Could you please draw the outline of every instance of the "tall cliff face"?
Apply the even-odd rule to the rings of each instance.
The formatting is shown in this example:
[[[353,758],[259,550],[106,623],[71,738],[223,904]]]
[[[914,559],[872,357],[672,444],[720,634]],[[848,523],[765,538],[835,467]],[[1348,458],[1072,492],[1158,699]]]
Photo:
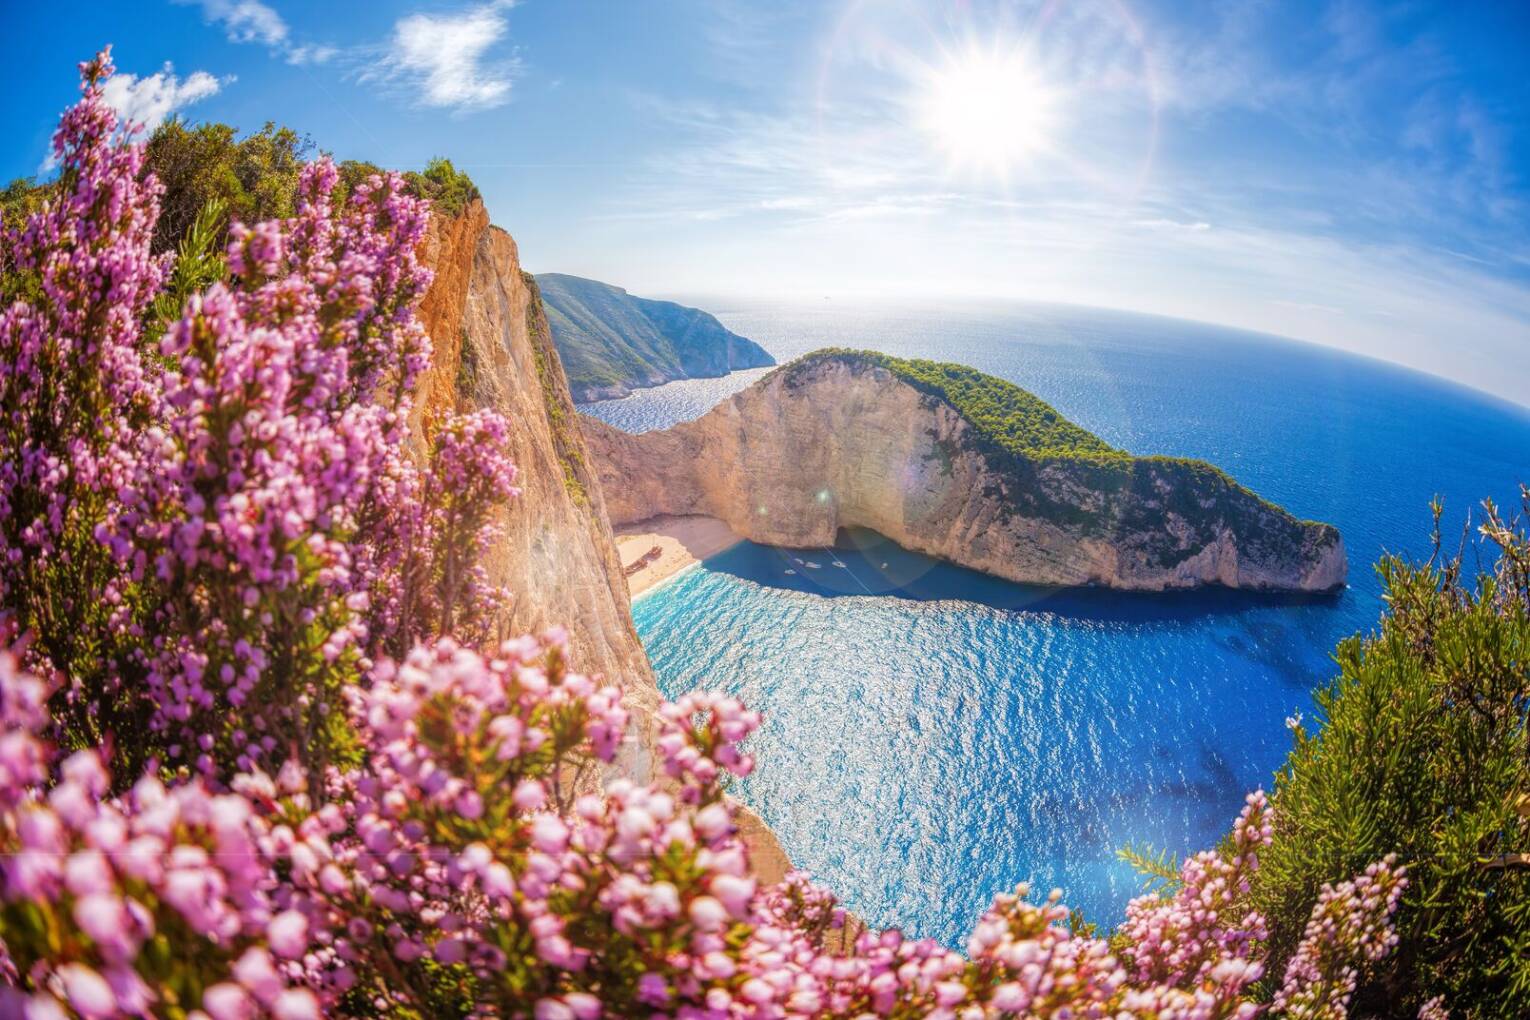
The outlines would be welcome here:
[[[596,476],[534,278],[521,270],[516,245],[508,233],[490,224],[483,204],[475,199],[455,218],[434,217],[420,254],[436,275],[418,310],[433,343],[433,357],[417,392],[412,432],[419,443],[428,417],[446,410],[495,409],[508,419],[521,496],[505,510],[503,534],[488,555],[491,578],[516,594],[507,625],[512,633],[535,632],[556,624],[568,628],[573,667],[621,683],[633,726],[615,764],[617,771],[641,782],[654,779],[653,752],[659,694],[649,663],[631,621],[630,602],[599,480]],[[771,831],[746,808],[738,818],[754,872],[767,885],[779,881],[792,865]]]
[[[616,525],[660,514],[705,514],[719,517],[751,541],[787,547],[826,546],[844,526],[868,527],[909,548],[1020,583],[1158,590],[1209,585],[1284,591],[1323,591],[1342,585],[1347,570],[1342,540],[1332,526],[1298,521],[1203,463],[1132,457],[1113,451],[1022,391],[1015,391],[1048,414],[1047,429],[1087,438],[1111,455],[1100,457],[1029,456],[997,449],[988,429],[939,396],[870,360],[837,355],[813,356],[778,370],[697,420],[660,431],[631,436],[589,418],[581,418]]]
[[[503,534],[491,551],[488,567],[495,582],[506,584],[515,596],[508,625],[514,633],[537,631],[558,623],[568,629],[575,668],[621,682],[636,700],[652,702],[657,696],[648,662],[631,622],[629,599],[602,497],[533,279],[521,271],[516,245],[508,233],[490,225],[484,205],[475,199],[456,218],[433,218],[421,255],[436,275],[418,310],[433,342],[434,354],[417,396],[413,433],[418,437],[428,416],[448,410],[494,409],[508,418],[521,496],[504,511]]]

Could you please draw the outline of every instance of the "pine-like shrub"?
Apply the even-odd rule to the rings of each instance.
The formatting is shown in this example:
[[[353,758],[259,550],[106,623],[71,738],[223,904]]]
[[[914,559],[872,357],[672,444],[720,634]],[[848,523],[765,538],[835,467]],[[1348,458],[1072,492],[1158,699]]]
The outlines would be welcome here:
[[[1279,963],[1295,952],[1313,895],[1323,883],[1336,881],[1382,853],[1394,853],[1408,866],[1410,885],[1397,918],[1402,947],[1360,988],[1360,1001],[1379,1012],[1444,996],[1458,1016],[1519,1017],[1530,1015],[1530,583],[1530,536],[1490,506],[1481,536],[1490,544],[1486,571],[1464,557],[1436,555],[1421,565],[1388,556],[1377,566],[1385,583],[1387,611],[1376,634],[1346,640],[1338,649],[1339,676],[1317,696],[1318,726],[1313,732],[1295,726],[1295,746],[1274,782],[1278,824],[1254,887],[1254,901],[1270,920],[1272,958]]]

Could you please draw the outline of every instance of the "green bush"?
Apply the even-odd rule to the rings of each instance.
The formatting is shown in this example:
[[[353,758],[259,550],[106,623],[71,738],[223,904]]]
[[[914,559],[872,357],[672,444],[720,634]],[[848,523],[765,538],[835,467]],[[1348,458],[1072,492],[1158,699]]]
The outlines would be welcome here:
[[[165,188],[153,244],[155,253],[177,249],[210,201],[222,202],[225,213],[215,246],[221,250],[229,221],[251,222],[292,215],[297,180],[303,163],[313,156],[313,141],[291,129],[268,123],[258,132],[238,140],[235,129],[227,124],[203,124],[192,126],[173,118],[154,130],[146,146],[147,163]]]
[[[457,170],[447,158],[437,157],[428,162],[423,172],[407,172],[403,175],[409,192],[430,200],[435,211],[446,216],[457,216],[471,200],[481,197],[479,191],[469,176]]]
[[[1421,565],[1388,556],[1379,563],[1388,608],[1376,633],[1344,641],[1337,650],[1339,677],[1316,697],[1320,725],[1312,734],[1296,725],[1294,747],[1275,780],[1276,834],[1254,886],[1254,898],[1271,922],[1269,973],[1280,974],[1301,933],[1320,884],[1341,879],[1366,862],[1393,851],[1407,867],[1410,883],[1397,923],[1402,945],[1358,991],[1359,1015],[1393,1015],[1400,1004],[1413,1011],[1432,996],[1442,995],[1455,1018],[1530,1016],[1530,680],[1530,542],[1523,517],[1507,524],[1490,505],[1482,534],[1497,553],[1490,569],[1473,578],[1460,556],[1442,558],[1436,524],[1436,554]]]
[[[412,195],[430,200],[434,211],[445,216],[452,217],[460,214],[469,202],[480,197],[480,193],[469,176],[457,170],[448,159],[437,157],[429,162],[423,172],[404,171],[405,191]],[[364,161],[346,161],[339,164],[341,191],[347,193],[369,175],[385,172],[375,164]]]
[[[165,187],[152,247],[156,254],[180,249],[196,227],[213,235],[196,239],[218,253],[225,247],[228,223],[238,221],[249,223],[292,215],[297,182],[302,165],[316,155],[313,140],[289,128],[267,122],[259,131],[240,139],[234,126],[216,123],[191,125],[174,117],[155,129],[146,144],[146,162]],[[421,172],[404,172],[407,193],[431,200],[437,212],[454,217],[480,194],[474,182],[445,158],[435,158]],[[39,205],[50,184],[19,177],[0,189],[0,214],[6,223],[16,223]],[[340,163],[341,185],[335,196],[340,200],[362,179],[383,169],[362,160]],[[208,206],[220,212],[216,223],[208,223]]]

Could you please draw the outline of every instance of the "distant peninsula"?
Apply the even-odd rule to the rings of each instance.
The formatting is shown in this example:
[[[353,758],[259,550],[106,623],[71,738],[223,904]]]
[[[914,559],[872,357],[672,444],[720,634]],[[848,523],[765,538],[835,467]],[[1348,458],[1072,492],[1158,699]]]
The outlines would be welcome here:
[[[627,396],[632,389],[653,386],[677,379],[721,376],[738,369],[773,366],[776,360],[757,344],[728,330],[712,314],[676,303],[634,297],[620,287],[565,274],[549,273],[536,275],[552,333],[574,400],[580,403]]]
[[[662,515],[706,515],[720,518],[745,539],[794,549],[831,545],[842,527],[868,527],[911,549],[1020,583],[1159,591],[1211,586],[1280,592],[1323,592],[1343,586],[1348,568],[1342,537],[1332,525],[1297,519],[1202,460],[1136,456],[1112,447],[1022,388],[965,366],[832,348],[808,355],[778,369],[695,421],[636,436],[586,417],[581,420],[614,526]]]

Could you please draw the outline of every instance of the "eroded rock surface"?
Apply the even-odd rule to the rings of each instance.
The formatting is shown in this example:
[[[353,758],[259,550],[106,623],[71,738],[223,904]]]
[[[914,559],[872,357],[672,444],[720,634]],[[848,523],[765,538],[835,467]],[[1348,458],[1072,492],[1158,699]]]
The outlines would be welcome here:
[[[488,566],[493,581],[506,584],[516,596],[506,628],[511,633],[538,631],[557,624],[567,627],[575,668],[620,682],[639,698],[651,701],[657,697],[646,655],[631,623],[629,599],[602,497],[533,279],[521,271],[516,244],[508,233],[490,224],[483,204],[475,199],[457,218],[434,218],[422,254],[436,276],[419,310],[435,351],[416,402],[415,435],[420,435],[429,416],[448,410],[494,409],[508,418],[521,496],[505,510],[503,535],[491,551]]]

